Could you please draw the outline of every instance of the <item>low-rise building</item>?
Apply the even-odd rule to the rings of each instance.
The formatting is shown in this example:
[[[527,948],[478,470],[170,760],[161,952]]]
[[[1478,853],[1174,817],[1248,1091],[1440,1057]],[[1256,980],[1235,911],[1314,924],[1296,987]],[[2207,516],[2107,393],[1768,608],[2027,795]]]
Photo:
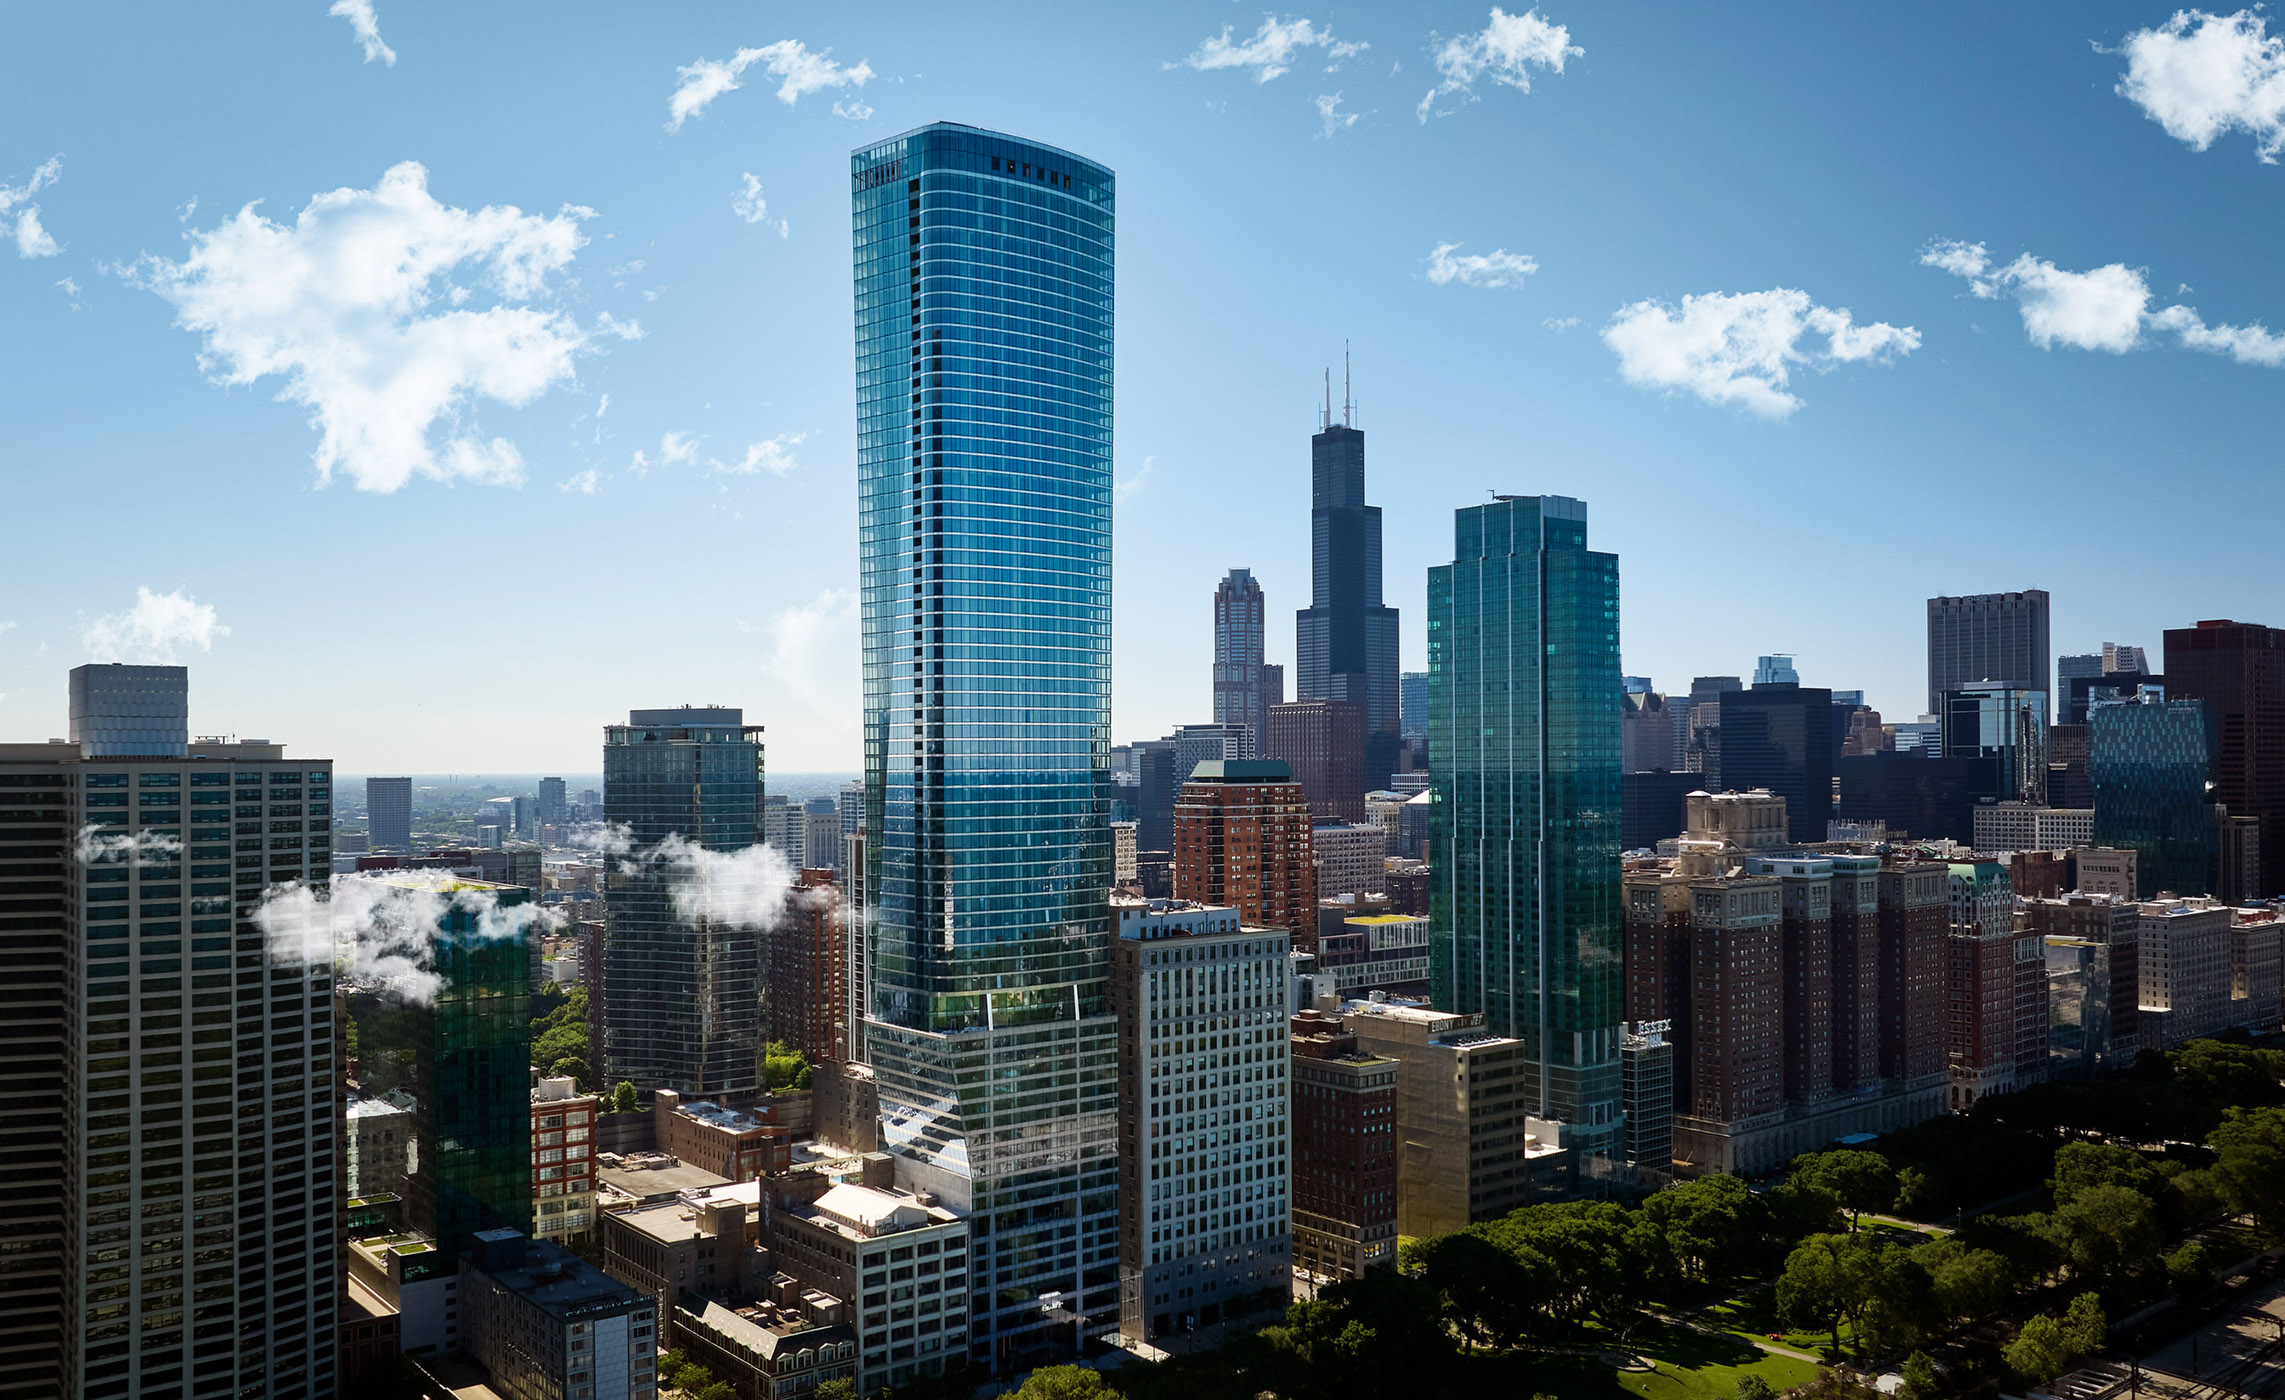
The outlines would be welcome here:
[[[2264,906],[2234,909],[2231,933],[2232,984],[2231,1024],[2243,1026],[2257,1036],[2280,1030],[2281,1011],[2285,1011],[2285,917],[2276,906]]]
[[[858,1348],[858,1391],[865,1395],[958,1368],[968,1351],[968,1221],[926,1196],[844,1182],[830,1186],[812,1200],[772,1201],[766,1244],[778,1269],[808,1286],[849,1302]]]
[[[489,1370],[491,1388],[505,1400],[655,1400],[658,1316],[652,1299],[558,1247],[511,1230],[478,1231],[460,1269],[460,1297],[465,1351]]]
[[[747,1182],[689,1191],[669,1200],[608,1212],[601,1220],[601,1239],[606,1270],[656,1301],[662,1325],[675,1298],[688,1294],[723,1300],[754,1296],[772,1274],[769,1252],[760,1246],[760,1183]]]
[[[1332,975],[1338,995],[1344,1000],[1360,998],[1377,989],[1395,997],[1426,994],[1429,978],[1429,918],[1396,913],[1354,915],[1340,920],[1336,931],[1321,933],[1317,951],[1318,970]]]
[[[2090,846],[2093,840],[2094,809],[2048,807],[2025,802],[1980,803],[1973,812],[1973,847],[1984,852],[2051,851]]]
[[[561,1244],[584,1240],[593,1233],[596,1207],[596,1169],[593,1136],[598,1100],[595,1095],[578,1093],[574,1080],[566,1076],[538,1079],[531,1092],[535,1237]]]
[[[2072,851],[2073,888],[2080,893],[2107,894],[2130,900],[2138,897],[2139,853],[2132,848],[2088,846]]]
[[[2234,913],[2232,907],[2203,896],[2139,904],[2141,1047],[2166,1051],[2186,1040],[2213,1035],[2230,1024],[2233,964],[2231,932]]]
[[[768,1110],[741,1110],[704,1100],[685,1102],[675,1090],[654,1090],[653,1107],[657,1150],[735,1181],[750,1181],[784,1169],[790,1160],[792,1129],[773,1120]]]
[[[355,1310],[375,1319],[393,1318],[392,1330],[401,1354],[416,1357],[437,1356],[459,1348],[461,1340],[458,1310],[459,1274],[444,1267],[444,1255],[430,1238],[417,1232],[399,1232],[348,1241],[346,1283]]]
[[[740,1400],[799,1400],[830,1379],[857,1379],[857,1342],[842,1301],[810,1289],[783,1302],[766,1300],[733,1305],[687,1293],[677,1300],[672,1312],[674,1344],[719,1380],[730,1383]]]
[[[1577,1189],[1575,1157],[1561,1141],[1561,1124],[1535,1118],[1525,1091],[1528,1060],[1523,1041],[1487,1031],[1483,1014],[1439,1012],[1415,1003],[1370,999],[1342,1005],[1343,1024],[1358,1037],[1360,1050],[1398,1061],[1396,1092],[1398,1226],[1400,1233],[1420,1237],[1450,1233],[1537,1201],[1566,1197]]]

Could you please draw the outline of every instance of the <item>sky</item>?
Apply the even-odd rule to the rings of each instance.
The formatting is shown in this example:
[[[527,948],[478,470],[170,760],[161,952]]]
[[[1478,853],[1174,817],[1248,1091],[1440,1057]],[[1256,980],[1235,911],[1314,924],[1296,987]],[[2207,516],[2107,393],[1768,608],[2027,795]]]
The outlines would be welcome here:
[[[634,706],[740,704],[781,772],[859,767],[849,151],[937,119],[996,128],[1087,154],[1118,174],[1114,739],[1210,719],[1211,596],[1227,568],[1252,568],[1269,596],[1269,659],[1292,662],[1292,611],[1308,603],[1308,439],[1347,350],[1407,669],[1423,667],[1425,569],[1450,559],[1452,511],[1504,491],[1584,498],[1593,546],[1620,558],[1624,668],[1670,690],[1789,651],[1807,684],[1859,689],[1892,719],[1922,707],[1926,596],[2048,588],[2058,654],[2140,643],[2203,617],[2285,622],[2269,551],[2285,502],[2275,428],[2285,396],[2285,169],[2285,17],[2112,4],[1899,7],[1420,3],[1381,6],[541,4],[299,0],[222,6],[7,6],[0,24],[0,352],[0,740],[63,734],[66,670],[90,658],[190,664],[193,731],[270,738],[353,771],[593,772],[603,726]]]

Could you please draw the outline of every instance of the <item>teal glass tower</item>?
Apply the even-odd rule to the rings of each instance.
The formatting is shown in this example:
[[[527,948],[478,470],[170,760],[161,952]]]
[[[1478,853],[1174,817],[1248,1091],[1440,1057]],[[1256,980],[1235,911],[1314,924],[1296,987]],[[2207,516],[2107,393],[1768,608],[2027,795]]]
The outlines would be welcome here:
[[[2153,694],[2140,701],[2090,708],[2088,774],[2094,797],[2093,838],[2097,845],[2136,850],[2137,895],[2206,893],[2216,888],[2218,855],[2215,822],[2206,787],[2210,753],[2205,705],[2199,700],[2167,700]]]
[[[1428,571],[1429,744],[1432,755],[1431,988],[1437,1009],[1484,1013],[1490,1031],[1522,1039],[1527,1047],[1526,1085],[1536,1115],[1565,1122],[1588,1188],[1617,1156],[1621,1125],[1620,659],[1618,570],[1615,555],[1588,551],[1585,504],[1572,498],[1509,497],[1456,512],[1455,563]]]
[[[974,1216],[969,1336],[918,1320],[915,1360],[944,1354],[1001,1372],[1062,1354],[1118,1325],[1114,1024],[1106,1000],[1112,866],[1107,792],[1110,659],[1114,177],[1106,168],[1067,151],[975,128],[937,123],[852,153],[868,889],[872,898],[865,1044],[878,1078],[884,1146],[900,1158],[900,1174]]]

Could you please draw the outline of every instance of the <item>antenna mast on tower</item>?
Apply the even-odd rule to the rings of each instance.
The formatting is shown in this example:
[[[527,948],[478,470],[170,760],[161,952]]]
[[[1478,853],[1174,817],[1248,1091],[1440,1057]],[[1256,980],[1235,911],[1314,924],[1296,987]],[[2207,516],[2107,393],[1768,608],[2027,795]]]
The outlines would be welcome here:
[[[1344,341],[1344,381],[1343,426],[1352,426],[1353,405],[1351,394],[1350,356],[1348,341]]]
[[[1325,405],[1321,415],[1321,426],[1320,431],[1329,431],[1331,424],[1330,412],[1331,408],[1329,366],[1325,371]]]

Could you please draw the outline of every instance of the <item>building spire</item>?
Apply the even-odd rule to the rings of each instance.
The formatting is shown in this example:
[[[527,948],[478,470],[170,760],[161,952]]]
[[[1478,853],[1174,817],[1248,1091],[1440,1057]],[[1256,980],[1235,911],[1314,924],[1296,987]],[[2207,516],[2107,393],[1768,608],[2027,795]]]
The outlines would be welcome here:
[[[1320,431],[1329,431],[1331,424],[1330,373],[1328,365],[1325,371],[1325,405],[1321,415],[1321,422]]]
[[[1343,417],[1342,421],[1344,426],[1353,426],[1352,418],[1353,408],[1351,392],[1350,356],[1349,344],[1344,340],[1344,386]]]

